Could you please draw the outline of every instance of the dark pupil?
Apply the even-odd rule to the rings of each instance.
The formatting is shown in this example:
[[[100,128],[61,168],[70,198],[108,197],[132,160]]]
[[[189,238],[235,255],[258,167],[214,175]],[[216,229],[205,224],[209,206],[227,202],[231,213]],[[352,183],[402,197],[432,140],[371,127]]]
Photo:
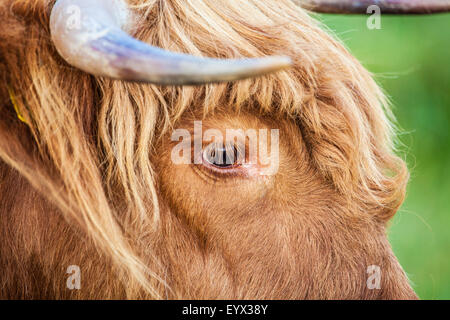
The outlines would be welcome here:
[[[234,147],[230,148],[227,148],[224,146],[217,147],[219,146],[212,148],[209,154],[209,159],[207,159],[210,163],[218,167],[224,168],[232,166],[237,162],[237,149]]]

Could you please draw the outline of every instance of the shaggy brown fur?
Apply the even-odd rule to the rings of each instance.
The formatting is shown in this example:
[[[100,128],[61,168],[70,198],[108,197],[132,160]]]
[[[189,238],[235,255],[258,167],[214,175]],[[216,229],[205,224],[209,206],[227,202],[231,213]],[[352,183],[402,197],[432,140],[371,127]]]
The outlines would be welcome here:
[[[191,0],[130,0],[142,23],[133,30],[135,36],[149,43],[175,51],[215,57],[233,57],[284,54],[293,57],[295,68],[271,76],[234,83],[196,87],[161,87],[95,78],[69,66],[57,55],[49,36],[49,16],[54,0],[3,0],[0,5],[0,261],[1,298],[286,298],[401,299],[416,298],[388,243],[384,228],[403,200],[408,174],[404,163],[393,154],[392,131],[384,98],[368,72],[335,40],[324,32],[316,22],[289,0]],[[216,128],[280,128],[280,170],[267,180],[239,178],[219,179],[203,174],[197,165],[174,165],[170,160],[172,127],[191,128],[195,119],[204,119],[204,125]],[[381,289],[368,290],[366,283],[368,265],[379,265],[382,272]],[[82,273],[81,290],[66,289],[68,265],[79,265]],[[18,106],[27,124],[18,119],[8,94],[8,87],[15,93]]]

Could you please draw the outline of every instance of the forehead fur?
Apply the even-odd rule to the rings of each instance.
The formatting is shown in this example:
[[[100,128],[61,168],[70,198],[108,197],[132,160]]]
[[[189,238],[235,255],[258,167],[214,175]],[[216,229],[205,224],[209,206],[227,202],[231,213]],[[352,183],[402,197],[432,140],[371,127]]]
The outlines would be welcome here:
[[[203,109],[205,115],[219,107],[222,111],[246,108],[254,112],[296,120],[301,128],[317,166],[343,193],[361,196],[356,189],[369,191],[370,203],[389,207],[389,212],[398,207],[400,192],[395,196],[388,201],[377,192],[385,189],[392,177],[402,166],[392,153],[392,129],[385,97],[370,75],[351,54],[316,21],[290,0],[272,1],[215,1],[195,0],[187,2],[186,1],[133,1],[142,22],[136,25],[135,34],[140,39],[170,50],[204,56],[227,58],[256,57],[267,55],[289,55],[293,60],[294,68],[264,77],[231,83],[198,87],[168,88],[152,87],[152,92],[160,104],[158,108],[165,111],[169,118],[169,122],[176,121],[189,108]]]
[[[22,112],[27,117],[40,142],[48,144],[46,132],[50,138],[55,131],[70,131],[69,115],[74,115],[73,130],[88,130],[89,135],[97,133],[109,159],[120,162],[125,150],[130,154],[148,150],[156,135],[164,132],[188,110],[201,110],[205,116],[219,107],[221,111],[247,109],[255,113],[295,120],[300,126],[313,160],[320,171],[341,192],[370,211],[385,207],[390,216],[401,202],[404,185],[395,179],[397,173],[402,172],[400,181],[406,181],[404,165],[393,153],[392,128],[385,98],[371,76],[347,50],[303,10],[289,0],[258,0],[250,1],[226,0],[158,1],[138,0],[128,1],[136,19],[130,32],[136,37],[146,42],[169,50],[203,56],[224,58],[257,57],[268,55],[289,55],[295,64],[291,69],[260,78],[230,83],[199,86],[171,87],[128,83],[92,77],[67,65],[57,54],[50,41],[48,26],[48,19],[54,1],[35,0],[31,1],[10,0],[3,3],[2,16],[9,27],[2,30],[3,69],[11,72],[2,74],[2,78],[21,94],[17,99]]]

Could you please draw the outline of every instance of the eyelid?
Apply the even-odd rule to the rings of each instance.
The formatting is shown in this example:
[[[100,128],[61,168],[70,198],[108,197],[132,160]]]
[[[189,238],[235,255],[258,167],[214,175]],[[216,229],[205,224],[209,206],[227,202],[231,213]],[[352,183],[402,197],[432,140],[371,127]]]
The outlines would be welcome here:
[[[214,180],[217,180],[221,178],[232,178],[236,177],[247,178],[258,178],[268,176],[267,172],[271,172],[269,167],[266,165],[259,162],[259,144],[253,147],[254,150],[250,150],[251,145],[249,140],[247,137],[244,139],[235,139],[232,141],[224,141],[223,145],[228,149],[232,147],[237,149],[239,154],[244,154],[243,161],[237,165],[225,167],[220,167],[206,161],[204,157],[204,152],[207,147],[214,144],[214,139],[210,140],[202,139],[202,147],[198,150],[192,149],[192,153],[194,161],[194,165],[193,168],[200,174]]]
[[[203,148],[202,155],[205,164],[217,167],[222,170],[233,167],[237,167],[245,162],[245,148],[242,148],[235,143],[231,142],[227,142],[219,144],[212,143]],[[213,162],[217,160],[217,164]]]
[[[243,157],[235,159],[233,160],[241,162],[228,166],[221,167],[212,163],[206,159],[205,155],[208,151],[208,148],[214,148],[214,142],[210,142],[203,145],[201,156],[201,164],[197,166],[201,171],[209,176],[211,175],[217,177],[221,178],[242,177],[248,177],[248,169],[243,165],[246,161],[245,156],[245,152]],[[220,146],[229,152],[233,152],[236,151],[236,153],[241,154],[245,151],[245,147],[238,144],[237,142],[225,142]]]

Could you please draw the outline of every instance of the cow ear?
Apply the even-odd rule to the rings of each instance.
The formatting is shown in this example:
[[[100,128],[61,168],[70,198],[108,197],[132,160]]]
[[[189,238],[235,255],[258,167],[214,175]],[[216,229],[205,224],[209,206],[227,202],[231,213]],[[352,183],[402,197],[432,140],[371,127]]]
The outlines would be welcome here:
[[[392,145],[391,124],[384,112],[383,103],[377,95],[369,95],[357,91],[365,86],[361,83],[354,83],[348,86],[345,82],[334,82],[335,88],[332,83],[328,84],[330,89],[329,98],[311,101],[309,105],[305,106],[301,122],[302,132],[313,163],[324,178],[346,199],[351,211],[359,212],[385,222],[392,218],[404,200],[409,174],[406,165],[402,159],[395,155]]]

